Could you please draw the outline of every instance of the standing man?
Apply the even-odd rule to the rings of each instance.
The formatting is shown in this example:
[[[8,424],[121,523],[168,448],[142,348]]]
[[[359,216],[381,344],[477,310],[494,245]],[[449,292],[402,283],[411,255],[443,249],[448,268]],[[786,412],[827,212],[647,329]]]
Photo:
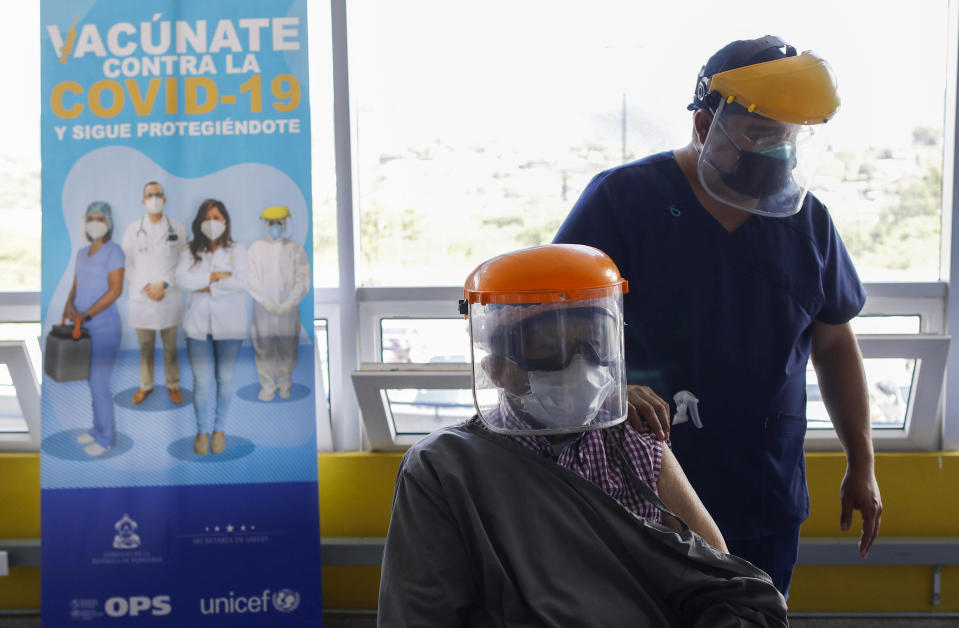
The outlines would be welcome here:
[[[692,105],[694,127],[690,144],[603,172],[592,180],[559,230],[554,242],[589,244],[606,252],[630,279],[632,289],[625,299],[627,377],[631,404],[661,438],[671,438],[674,451],[697,493],[717,522],[731,551],[768,571],[780,592],[787,593],[798,550],[799,527],[810,511],[803,452],[806,423],[806,365],[811,353],[827,408],[847,456],[847,470],[841,486],[841,530],[850,527],[853,510],[861,510],[863,525],[859,549],[864,557],[877,535],[882,507],[874,470],[866,384],[858,345],[849,323],[865,303],[864,289],[824,205],[807,191],[816,133],[840,106],[831,66],[812,52],[799,53],[777,37],[732,42],[714,54],[700,72]],[[672,431],[669,406],[663,399],[676,401]]]
[[[142,201],[147,212],[128,227],[123,238],[122,247],[126,257],[126,275],[130,282],[130,323],[135,329],[140,348],[140,386],[131,399],[133,404],[139,404],[153,391],[154,381],[155,337],[159,330],[163,348],[165,381],[170,400],[177,405],[183,401],[180,384],[177,342],[177,330],[182,320],[182,297],[174,282],[174,272],[180,253],[188,246],[185,226],[164,212],[166,198],[162,186],[154,180],[144,185]]]

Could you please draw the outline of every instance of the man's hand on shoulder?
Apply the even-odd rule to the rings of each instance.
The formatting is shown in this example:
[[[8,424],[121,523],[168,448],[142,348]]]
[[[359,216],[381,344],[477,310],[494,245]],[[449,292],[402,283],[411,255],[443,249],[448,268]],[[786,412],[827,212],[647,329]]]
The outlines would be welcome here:
[[[653,390],[646,386],[636,385],[628,385],[627,389],[628,405],[628,419],[633,428],[641,432],[652,432],[663,441],[668,440],[670,425],[670,411],[669,404],[657,395]]]

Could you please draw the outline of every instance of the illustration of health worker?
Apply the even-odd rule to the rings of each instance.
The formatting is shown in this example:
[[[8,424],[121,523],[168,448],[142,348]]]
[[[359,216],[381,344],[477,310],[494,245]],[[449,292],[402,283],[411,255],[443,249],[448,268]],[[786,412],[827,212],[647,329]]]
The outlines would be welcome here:
[[[177,405],[183,401],[180,383],[177,341],[178,327],[182,321],[182,297],[173,277],[180,253],[187,248],[187,233],[183,224],[164,213],[166,201],[163,187],[154,180],[144,185],[142,203],[147,212],[127,227],[122,242],[122,248],[126,258],[126,276],[130,284],[129,309],[129,323],[135,330],[140,349],[140,384],[132,399],[132,404],[139,404],[153,391],[154,383],[155,341],[159,331],[163,350],[165,383],[170,400]]]
[[[233,393],[232,378],[238,353],[248,327],[246,300],[248,262],[245,247],[231,239],[230,217],[224,204],[220,200],[208,199],[202,202],[192,224],[192,239],[188,249],[181,252],[175,274],[175,282],[190,295],[183,323],[189,360],[194,378],[194,393],[193,402],[197,423],[197,434],[194,441],[194,452],[199,455],[222,453],[225,448],[225,427],[229,405]]]
[[[88,382],[92,396],[93,428],[77,436],[77,441],[88,456],[99,457],[115,445],[114,404],[110,387],[111,378],[121,339],[121,323],[116,301],[122,292],[124,272],[124,255],[120,246],[111,241],[114,223],[111,206],[104,201],[95,201],[86,208],[84,223],[85,236],[90,245],[82,248],[77,254],[74,281],[62,315],[71,320],[80,318],[91,339],[91,359]]]
[[[280,398],[290,398],[291,378],[297,359],[297,347],[300,328],[299,303],[309,291],[311,277],[308,257],[302,245],[289,239],[290,210],[285,206],[272,206],[262,211],[261,216],[265,231],[264,238],[253,243],[249,250],[249,291],[254,300],[251,336],[260,385],[259,399],[264,402],[271,401],[278,390]]]

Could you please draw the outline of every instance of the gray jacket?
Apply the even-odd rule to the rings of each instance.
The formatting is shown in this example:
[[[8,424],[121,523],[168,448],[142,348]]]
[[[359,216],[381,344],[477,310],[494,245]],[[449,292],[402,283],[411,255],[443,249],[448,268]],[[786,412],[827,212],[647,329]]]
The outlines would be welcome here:
[[[382,569],[378,626],[552,626],[559,627],[690,626],[708,628],[788,625],[784,600],[765,573],[744,560],[718,552],[687,528],[682,534],[634,515],[589,481],[509,439],[484,429],[475,420],[435,432],[409,450],[400,468]],[[630,464],[620,455],[621,464]]]

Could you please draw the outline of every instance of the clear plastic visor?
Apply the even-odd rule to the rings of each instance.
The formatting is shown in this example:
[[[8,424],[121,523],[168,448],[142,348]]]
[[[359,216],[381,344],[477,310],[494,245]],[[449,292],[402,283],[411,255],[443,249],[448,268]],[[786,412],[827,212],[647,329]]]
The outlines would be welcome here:
[[[564,434],[608,427],[626,419],[626,388],[623,349],[622,293],[610,296],[580,301],[518,305],[470,304],[469,316],[472,353],[474,398],[480,418],[494,431],[510,434]]]
[[[816,127],[781,122],[749,112],[738,104],[722,102],[718,108],[711,125],[698,162],[698,175],[701,183],[709,195],[721,202],[755,214],[779,217],[793,215],[800,210],[824,147],[820,125]]]
[[[266,219],[261,217],[260,220],[262,224],[264,235],[269,239],[277,239],[285,237],[289,238],[292,231],[291,228],[291,220],[289,217],[277,219]],[[280,226],[279,234],[275,238],[271,233],[271,227],[275,226]]]

